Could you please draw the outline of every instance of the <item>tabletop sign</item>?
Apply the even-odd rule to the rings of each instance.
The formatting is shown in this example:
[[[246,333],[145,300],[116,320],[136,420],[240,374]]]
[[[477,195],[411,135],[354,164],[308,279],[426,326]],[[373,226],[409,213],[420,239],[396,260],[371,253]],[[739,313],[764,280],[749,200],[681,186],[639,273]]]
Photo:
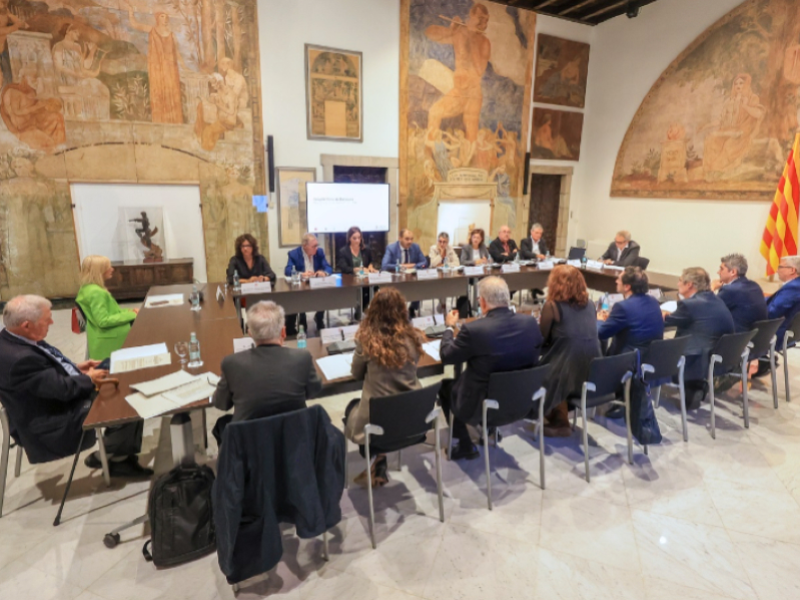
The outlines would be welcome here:
[[[434,279],[438,279],[438,271],[435,269],[421,269],[416,272],[417,280]]]
[[[652,298],[660,299],[663,295],[663,291],[659,288],[653,288],[648,290],[648,295],[654,297]]]
[[[241,285],[241,295],[258,294],[271,293],[272,289],[271,286],[271,282],[267,281],[265,282],[256,282],[246,283]]]
[[[601,262],[592,260],[588,260],[587,263],[587,268],[600,270],[604,268],[604,264]]]
[[[537,263],[537,268],[540,270],[552,270],[554,267],[554,263],[551,259],[551,261],[541,261]]]
[[[369,273],[369,283],[373,285],[376,284],[388,283],[392,283],[392,272],[383,272],[379,273]]]
[[[464,276],[480,276],[484,274],[484,268],[481,266],[468,266],[464,268]]]
[[[579,260],[568,260],[566,264],[573,267],[577,268],[581,268],[581,261]]]
[[[620,294],[617,293],[613,294],[609,294],[608,299],[609,308],[612,308],[616,303],[624,300],[624,298],[623,294]]]
[[[311,289],[327,288],[332,287],[336,287],[338,282],[338,278],[333,275],[325,277],[315,277],[308,280]]]
[[[423,330],[436,324],[435,321],[434,316],[425,316],[421,317],[418,317],[411,320],[413,327]]]
[[[520,265],[517,263],[507,263],[502,265],[501,270],[502,273],[513,273],[520,272]]]
[[[221,289],[220,286],[217,286],[216,293],[216,297],[217,301],[222,302],[224,302],[225,298],[224,294]]]
[[[242,338],[234,338],[233,343],[234,353],[245,351],[255,347],[255,343],[253,339],[249,337],[244,337]]]

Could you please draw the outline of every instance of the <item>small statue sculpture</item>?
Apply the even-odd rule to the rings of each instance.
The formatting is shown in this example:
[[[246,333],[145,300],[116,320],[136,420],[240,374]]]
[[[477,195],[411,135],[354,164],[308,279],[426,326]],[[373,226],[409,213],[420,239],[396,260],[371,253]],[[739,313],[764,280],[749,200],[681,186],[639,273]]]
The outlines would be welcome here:
[[[136,228],[135,232],[139,238],[142,244],[147,250],[144,251],[144,263],[148,263],[163,262],[163,251],[160,246],[154,243],[152,239],[158,232],[158,228],[150,230],[150,222],[146,212],[142,210],[140,218],[130,219],[131,222],[141,223],[141,226]]]

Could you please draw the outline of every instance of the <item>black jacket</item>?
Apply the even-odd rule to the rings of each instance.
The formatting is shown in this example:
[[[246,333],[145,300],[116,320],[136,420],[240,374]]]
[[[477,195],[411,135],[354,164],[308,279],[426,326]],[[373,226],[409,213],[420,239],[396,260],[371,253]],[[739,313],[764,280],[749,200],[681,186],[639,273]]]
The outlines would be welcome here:
[[[353,257],[349,245],[339,249],[337,254],[336,269],[343,274],[354,274]],[[361,251],[362,263],[365,268],[369,266],[372,262],[372,257],[370,249],[364,246]]]
[[[612,259],[614,265],[623,267],[632,266],[637,266],[637,262],[639,257],[640,248],[639,244],[631,240],[626,248],[622,252],[618,261],[617,256],[618,251],[615,242],[612,241],[605,253],[600,258],[601,261]]]
[[[234,270],[237,271],[240,279],[249,279],[253,277],[262,276],[268,277],[273,286],[276,281],[276,275],[263,255],[260,254],[254,257],[253,269],[249,269],[244,259],[235,255],[230,259],[226,274],[226,278],[229,285],[233,285],[233,278]]]
[[[489,253],[495,263],[505,263],[514,261],[518,250],[516,243],[513,239],[509,239],[508,243],[510,251],[507,256],[503,256],[504,250],[502,242],[497,238],[492,241],[489,247]]]
[[[649,346],[652,341],[663,339],[664,329],[664,320],[659,303],[656,299],[646,294],[633,294],[629,298],[615,303],[610,312],[608,319],[600,324],[598,328],[598,336],[600,340],[613,338],[608,350],[607,355],[616,355],[638,349],[643,352]]]
[[[461,420],[472,424],[480,420],[482,403],[488,393],[489,379],[492,372],[513,371],[533,367],[538,363],[543,340],[537,321],[529,315],[515,314],[505,307],[489,310],[486,317],[463,325],[458,335],[454,337],[452,330],[446,330],[441,341],[440,354],[443,365],[467,362],[467,369],[453,385],[453,412]]]
[[[736,280],[720,288],[717,296],[726,304],[732,315],[737,333],[751,330],[754,323],[768,318],[767,305],[762,288],[755,282],[744,277],[738,277]]]
[[[520,248],[520,258],[527,260],[533,260],[538,259],[538,255],[532,252],[533,243],[531,238],[527,237],[521,241]],[[547,255],[549,249],[543,236],[538,242],[539,250],[538,254]]]
[[[282,554],[280,523],[293,523],[300,538],[313,538],[335,526],[341,519],[340,501],[344,490],[345,439],[341,431],[334,427],[324,409],[317,405],[309,408],[261,419],[232,423],[225,428],[217,466],[217,476],[213,490],[213,504],[219,566],[230,585],[270,570],[280,561]]]
[[[0,399],[7,411],[11,425],[23,447],[31,464],[42,463],[74,455],[80,439],[83,422],[90,409],[95,387],[91,379],[86,375],[70,376],[58,361],[39,347],[19,339],[3,329],[0,333]],[[94,431],[89,431],[84,439],[84,449],[93,445],[95,440]]]

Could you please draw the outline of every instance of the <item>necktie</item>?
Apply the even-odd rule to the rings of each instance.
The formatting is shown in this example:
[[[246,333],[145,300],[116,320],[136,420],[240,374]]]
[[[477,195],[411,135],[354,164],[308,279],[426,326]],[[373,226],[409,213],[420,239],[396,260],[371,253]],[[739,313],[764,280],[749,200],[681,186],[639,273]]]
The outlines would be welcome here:
[[[42,341],[37,342],[37,345],[46,351],[54,357],[60,362],[67,365],[71,366],[75,371],[79,373],[79,371],[76,365],[59,350],[53,346],[42,340]]]
[[[403,264],[407,264],[409,262],[408,257],[408,249],[404,249],[403,254]]]

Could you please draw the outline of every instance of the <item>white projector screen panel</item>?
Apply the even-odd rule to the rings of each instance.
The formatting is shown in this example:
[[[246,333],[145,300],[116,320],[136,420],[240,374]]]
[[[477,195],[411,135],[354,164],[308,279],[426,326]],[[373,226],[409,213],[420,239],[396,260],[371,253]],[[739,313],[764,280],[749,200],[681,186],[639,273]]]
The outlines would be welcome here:
[[[438,208],[438,222],[437,233],[444,232],[449,233],[451,246],[461,246],[467,244],[469,231],[476,228],[482,228],[485,233],[485,241],[487,248],[491,240],[491,225],[492,209],[490,200],[460,200],[456,201],[440,201]]]
[[[307,182],[306,186],[308,231],[314,233],[343,233],[353,226],[359,227],[362,231],[375,232],[389,232],[389,214],[390,201],[389,184]]]
[[[71,191],[80,258],[93,254],[108,256],[113,261],[125,261],[126,244],[121,230],[134,224],[120,222],[120,208],[160,208],[163,216],[164,250],[164,259],[193,258],[194,278],[205,283],[207,276],[201,203],[199,186],[185,185],[115,184],[76,184],[71,184]]]

